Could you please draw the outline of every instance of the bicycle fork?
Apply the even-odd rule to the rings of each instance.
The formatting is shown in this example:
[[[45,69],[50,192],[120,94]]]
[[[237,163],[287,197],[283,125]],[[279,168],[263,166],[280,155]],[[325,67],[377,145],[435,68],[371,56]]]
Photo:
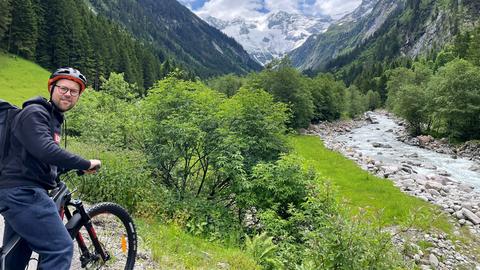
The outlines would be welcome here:
[[[82,202],[78,200],[75,200],[69,203],[76,208],[72,216],[67,206],[65,209],[65,215],[69,221],[66,225],[66,227],[69,232],[71,236],[75,238],[81,252],[81,261],[82,267],[85,267],[88,263],[92,261],[96,261],[101,258],[104,262],[110,259],[110,255],[104,250],[99,241],[95,230],[92,224],[91,220],[84,207]],[[94,247],[97,255],[93,254],[89,251],[87,246],[81,233],[80,234],[80,229],[83,225],[88,233]],[[100,255],[100,258],[97,256]]]

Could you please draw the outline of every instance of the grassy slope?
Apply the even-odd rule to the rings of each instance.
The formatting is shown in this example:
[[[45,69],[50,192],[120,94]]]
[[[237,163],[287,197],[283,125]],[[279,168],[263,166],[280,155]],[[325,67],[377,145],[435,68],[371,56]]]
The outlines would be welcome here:
[[[217,265],[219,262],[226,263],[233,269],[258,269],[258,266],[246,255],[242,253],[239,249],[223,247],[219,245],[213,244],[203,239],[191,236],[181,230],[157,223],[153,224],[146,223],[138,219],[140,236],[145,239],[150,239],[149,246],[152,250],[154,257],[162,267],[167,267],[162,269],[219,269]],[[39,66],[29,61],[0,52],[0,98],[20,106],[25,100],[31,97],[40,95],[47,96],[48,94],[46,85],[50,73]],[[205,255],[209,254],[210,258]]]
[[[50,74],[48,71],[33,63],[25,60],[19,57],[16,57],[0,52],[0,99],[3,99],[17,105],[21,105],[26,100],[31,97],[41,95],[46,96],[48,95],[47,88],[47,81]]]
[[[369,208],[373,211],[382,210],[381,221],[387,225],[394,225],[404,223],[411,217],[412,213],[416,213],[419,217],[414,223],[414,225],[422,228],[427,228],[431,225],[446,232],[451,232],[452,227],[444,216],[437,216],[437,212],[438,208],[417,198],[404,194],[390,181],[376,177],[363,170],[352,161],[343,157],[341,154],[329,150],[325,148],[321,140],[315,136],[295,136],[291,138],[291,142],[296,152],[302,157],[319,172],[322,178],[330,180],[336,187],[341,198],[346,200],[351,207],[354,213],[360,208]],[[434,217],[439,217],[433,222]]]
[[[210,243],[201,239],[185,233],[180,229],[174,225],[168,226],[143,222],[139,222],[138,226],[140,233],[148,236],[145,240],[152,249],[153,258],[158,262],[157,270],[184,269],[224,269],[239,270],[246,269],[250,270],[261,269],[254,261],[236,248],[228,248],[214,243]]]

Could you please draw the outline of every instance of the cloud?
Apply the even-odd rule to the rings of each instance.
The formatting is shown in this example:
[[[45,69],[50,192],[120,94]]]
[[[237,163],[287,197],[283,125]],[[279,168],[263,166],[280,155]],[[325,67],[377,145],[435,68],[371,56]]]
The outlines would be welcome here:
[[[317,0],[315,4],[313,9],[318,12],[320,13],[327,14],[333,17],[335,17],[335,15],[342,14],[353,11],[353,10],[361,4],[362,0],[323,0],[319,1]]]
[[[264,14],[265,8],[264,4],[262,0],[211,0],[207,2],[206,1],[203,7],[196,11],[197,14],[201,16],[209,15],[217,18],[229,20],[238,17],[249,18],[262,16]]]
[[[249,18],[257,18],[268,12],[285,11],[292,13],[301,13],[311,15],[329,15],[333,17],[352,11],[360,4],[362,0],[179,0],[186,6],[194,10],[196,14],[204,17],[209,15],[220,19],[230,20],[236,17]]]
[[[300,3],[298,3],[303,1],[282,0],[265,0],[265,6],[268,10],[275,11],[287,11],[291,13],[300,13]]]

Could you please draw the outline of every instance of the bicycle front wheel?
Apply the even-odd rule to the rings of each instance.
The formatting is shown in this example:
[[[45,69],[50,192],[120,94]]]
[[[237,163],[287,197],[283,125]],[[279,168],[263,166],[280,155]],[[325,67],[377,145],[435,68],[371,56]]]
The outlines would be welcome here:
[[[85,226],[82,227],[76,237],[77,243],[75,247],[71,270],[90,269],[113,269],[117,270],[121,269],[130,270],[134,269],[135,259],[137,251],[137,236],[134,224],[127,211],[119,205],[112,203],[98,203],[86,211],[90,217],[94,231],[93,235],[96,235],[100,245],[107,255],[107,260],[104,260],[97,250],[94,245],[94,241]],[[81,245],[84,247],[82,251]]]

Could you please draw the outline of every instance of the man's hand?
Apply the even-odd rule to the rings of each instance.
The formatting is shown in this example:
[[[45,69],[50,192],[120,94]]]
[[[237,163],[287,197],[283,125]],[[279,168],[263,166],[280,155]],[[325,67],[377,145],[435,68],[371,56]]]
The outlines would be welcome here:
[[[89,169],[84,171],[87,174],[91,174],[95,173],[100,169],[101,165],[101,161],[99,160],[90,160],[90,162],[91,164]]]

